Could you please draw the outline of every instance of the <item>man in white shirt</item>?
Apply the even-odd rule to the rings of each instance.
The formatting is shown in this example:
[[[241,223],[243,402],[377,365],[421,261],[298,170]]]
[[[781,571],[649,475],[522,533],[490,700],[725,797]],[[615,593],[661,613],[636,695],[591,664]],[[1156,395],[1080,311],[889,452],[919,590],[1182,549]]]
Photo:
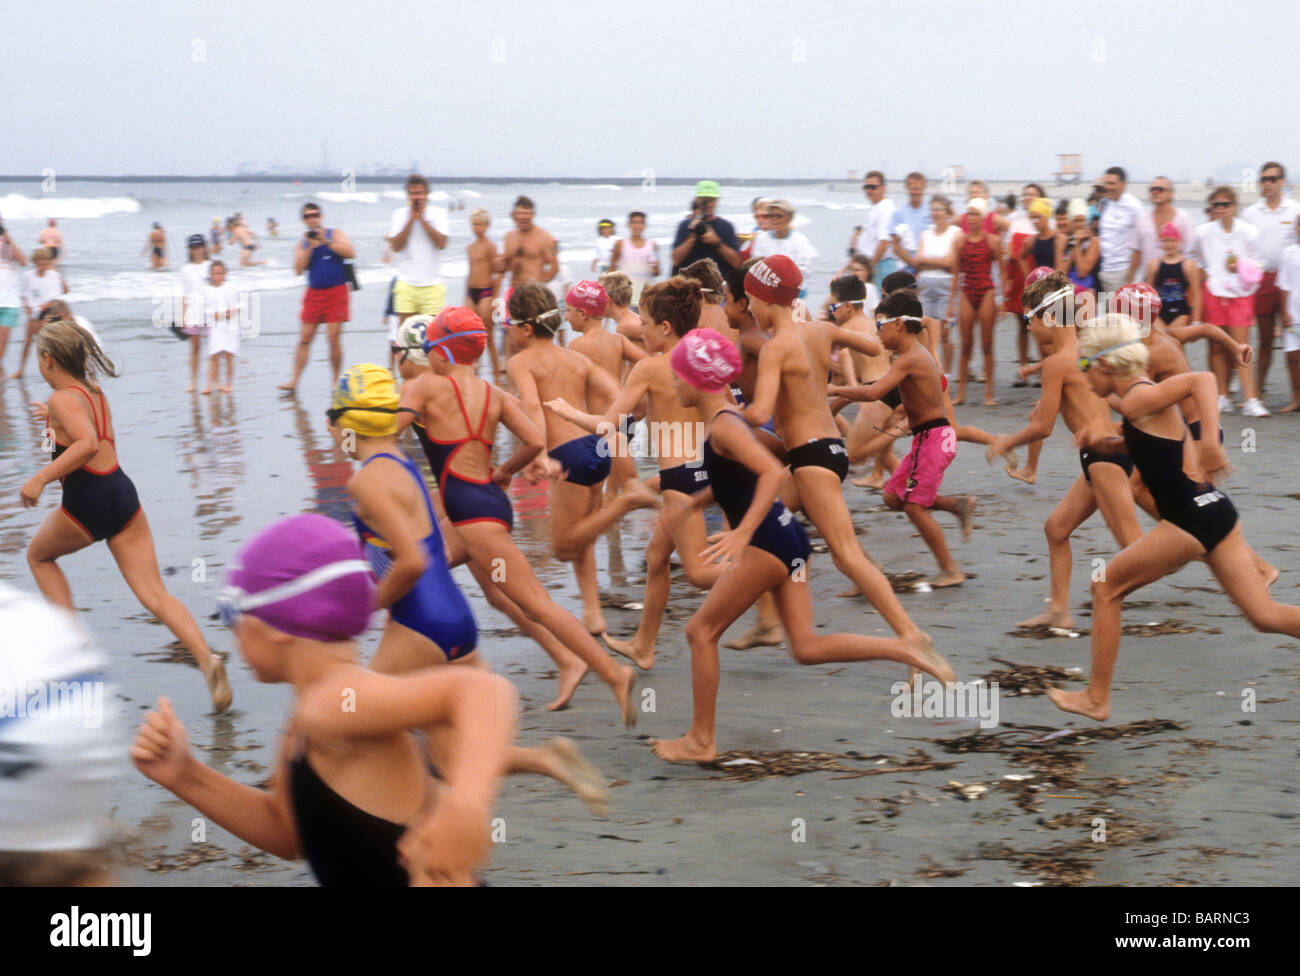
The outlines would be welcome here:
[[[1257,255],[1264,274],[1254,298],[1254,310],[1258,326],[1259,342],[1256,355],[1257,384],[1262,398],[1271,361],[1278,315],[1281,310],[1281,297],[1276,283],[1281,255],[1285,248],[1297,242],[1297,221],[1300,216],[1300,204],[1284,197],[1285,171],[1281,163],[1270,161],[1261,166],[1259,177],[1262,198],[1242,212],[1241,219],[1258,228]]]
[[[1210,197],[1211,221],[1196,228],[1191,255],[1204,270],[1203,309],[1204,320],[1225,330],[1237,343],[1250,344],[1250,328],[1254,321],[1254,296],[1258,283],[1250,276],[1251,267],[1258,259],[1256,249],[1259,232],[1256,227],[1236,218],[1237,198],[1232,186],[1220,185],[1213,190]],[[1270,414],[1258,398],[1253,371],[1247,364],[1236,368],[1246,400],[1242,413],[1251,417],[1264,417]],[[1214,346],[1211,351],[1211,362],[1218,381],[1221,413],[1231,413],[1234,407],[1227,394],[1228,357],[1220,347]]]
[[[780,253],[792,259],[807,282],[818,253],[804,233],[791,229],[791,223],[796,209],[787,201],[778,199],[767,201],[765,214],[768,228],[755,234],[750,254],[751,258],[762,258]]]
[[[1139,279],[1144,276],[1147,265],[1152,261],[1164,257],[1160,241],[1160,231],[1171,222],[1176,227],[1183,242],[1193,241],[1195,225],[1190,215],[1173,205],[1174,196],[1172,182],[1168,177],[1158,176],[1150,183],[1149,192],[1153,209],[1141,215],[1138,223],[1137,234],[1140,253]]]
[[[399,324],[414,314],[437,315],[446,304],[446,288],[440,276],[440,252],[447,246],[449,224],[446,208],[428,205],[428,184],[424,177],[414,173],[407,178],[406,187],[409,205],[394,211],[386,240],[393,254],[393,264],[397,271],[393,294],[394,313],[399,317]]]
[[[1101,212],[1098,229],[1098,236],[1101,252],[1098,276],[1102,292],[1114,293],[1122,286],[1135,280],[1141,260],[1141,254],[1137,231],[1139,220],[1143,214],[1142,206],[1136,198],[1126,192],[1126,173],[1121,167],[1113,166],[1106,170],[1101,183],[1105,195],[1100,203]]]
[[[897,223],[897,206],[885,196],[886,182],[882,172],[873,169],[864,177],[863,188],[867,198],[873,206],[866,216],[861,234],[855,236],[857,251],[871,258],[873,269],[873,282],[879,286],[885,276],[898,269],[900,262],[892,254],[893,240]]]

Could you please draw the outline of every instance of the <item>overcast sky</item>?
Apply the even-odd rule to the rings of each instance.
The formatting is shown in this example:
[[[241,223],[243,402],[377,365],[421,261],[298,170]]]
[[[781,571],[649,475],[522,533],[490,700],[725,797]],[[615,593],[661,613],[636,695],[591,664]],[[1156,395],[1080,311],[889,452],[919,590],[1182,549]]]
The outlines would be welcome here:
[[[1168,0],[1162,3],[788,0],[781,3],[609,2],[603,10],[590,3],[438,0],[423,3],[132,0],[128,2],[8,4],[3,17],[6,89],[0,108],[2,172],[231,174],[242,163],[319,168],[326,138],[330,169],[418,163],[429,174],[460,176],[685,176],[820,177],[880,166],[891,176],[917,167],[936,177],[951,163],[992,178],[1044,177],[1055,170],[1057,152],[1082,152],[1088,177],[1117,162],[1137,177],[1221,178],[1274,156],[1299,166],[1300,8],[1284,0]]]

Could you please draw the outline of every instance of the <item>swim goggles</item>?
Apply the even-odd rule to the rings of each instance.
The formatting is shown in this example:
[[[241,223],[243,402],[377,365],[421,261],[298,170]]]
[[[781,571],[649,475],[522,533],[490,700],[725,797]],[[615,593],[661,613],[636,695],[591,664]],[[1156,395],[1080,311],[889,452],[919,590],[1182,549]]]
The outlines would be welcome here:
[[[1052,305],[1062,301],[1074,295],[1073,285],[1064,287],[1048,295],[1034,308],[1028,314],[1029,318],[1033,317]]]
[[[357,573],[370,573],[369,563],[361,559],[350,559],[327,564],[296,578],[266,590],[251,594],[236,586],[225,586],[218,595],[217,606],[218,614],[223,625],[233,629],[245,612],[294,598],[343,577]]]
[[[354,406],[327,409],[326,415],[330,423],[334,423],[344,414],[351,411],[370,412],[377,412],[391,414],[406,412],[416,412],[409,408],[398,408]]]
[[[828,306],[828,310],[832,315],[836,312],[838,308],[848,305],[861,305],[865,303],[865,299],[861,300],[848,300],[843,302],[833,303]]]
[[[1086,372],[1094,362],[1111,352],[1132,345],[1141,343],[1142,339],[1133,339],[1117,344],[1102,350],[1089,357],[1081,356],[1078,361],[1080,370]]]
[[[476,329],[447,334],[436,340],[426,340],[421,348],[427,354],[447,343],[463,337],[488,336],[485,329]],[[454,362],[451,356],[439,350],[440,354],[450,361]]]
[[[925,319],[915,316],[894,316],[894,317],[878,319],[876,324],[881,325],[896,322],[901,322],[906,323],[910,322],[923,323]]]
[[[510,321],[512,325],[517,325],[530,324],[539,327],[552,334],[555,332],[554,327],[544,324],[542,320],[562,315],[558,308],[549,310],[531,318]]]

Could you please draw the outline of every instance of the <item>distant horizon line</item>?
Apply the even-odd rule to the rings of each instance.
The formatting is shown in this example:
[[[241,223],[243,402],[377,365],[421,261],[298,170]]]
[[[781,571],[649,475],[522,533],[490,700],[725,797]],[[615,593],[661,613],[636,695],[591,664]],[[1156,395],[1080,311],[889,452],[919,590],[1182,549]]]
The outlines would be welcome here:
[[[55,175],[60,182],[200,182],[249,183],[340,182],[340,174],[299,173],[295,174],[235,174],[217,175],[145,174],[85,174]],[[691,186],[700,181],[699,177],[647,177],[625,176],[597,177],[564,176],[558,177],[514,176],[429,176],[424,177],[431,184],[474,183],[495,184],[540,184],[559,183],[641,185],[649,179],[655,184]],[[784,177],[703,177],[721,183],[741,184],[750,183],[783,184],[857,183],[861,176]],[[349,178],[355,183],[402,183],[408,174],[387,176],[357,174]],[[0,175],[0,182],[27,183],[42,183],[49,175],[17,175]],[[1021,178],[986,177],[978,177],[988,182],[1018,182]],[[942,176],[927,179],[942,182]],[[902,185],[902,178],[893,181]]]

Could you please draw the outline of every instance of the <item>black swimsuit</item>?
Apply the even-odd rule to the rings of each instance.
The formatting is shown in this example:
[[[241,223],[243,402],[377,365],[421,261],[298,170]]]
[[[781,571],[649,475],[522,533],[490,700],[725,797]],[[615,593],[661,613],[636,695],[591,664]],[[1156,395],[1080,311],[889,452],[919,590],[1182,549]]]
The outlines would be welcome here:
[[[363,811],[331,789],[314,770],[304,754],[289,763],[289,786],[303,853],[319,883],[326,887],[409,887],[409,876],[398,860],[397,842],[407,829],[406,825],[391,822]]]
[[[142,510],[134,484],[116,463],[108,471],[98,471],[86,466],[77,469],[60,479],[63,489],[62,511],[95,541],[106,540],[120,533]],[[82,394],[91,405],[97,438],[114,444],[114,439],[107,437],[108,427],[107,408],[102,404],[103,395],[99,393],[102,409],[96,410],[95,401],[87,390],[74,384],[70,388]],[[52,452],[52,459],[58,458],[70,447],[56,442]]]
[[[1126,419],[1122,422],[1124,438],[1133,461],[1151,494],[1160,517],[1195,537],[1208,554],[1231,532],[1237,521],[1237,512],[1228,497],[1209,484],[1193,482],[1183,471],[1183,441],[1150,434],[1141,430]]]

